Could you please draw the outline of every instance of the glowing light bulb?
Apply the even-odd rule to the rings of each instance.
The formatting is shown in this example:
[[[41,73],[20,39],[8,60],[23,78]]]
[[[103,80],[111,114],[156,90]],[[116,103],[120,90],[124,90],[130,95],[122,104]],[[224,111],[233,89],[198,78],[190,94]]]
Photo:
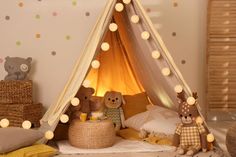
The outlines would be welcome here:
[[[159,51],[156,50],[152,52],[152,58],[157,59],[159,59],[161,55]]]
[[[0,121],[0,126],[3,128],[7,128],[8,127],[10,123],[8,119],[5,118]]]
[[[140,19],[138,15],[132,15],[131,18],[131,22],[136,24],[137,23],[141,20]]]
[[[150,33],[147,31],[145,31],[141,33],[141,35],[142,39],[147,40],[150,38]]]
[[[202,117],[198,116],[195,121],[196,121],[197,124],[203,124],[204,120],[203,121]]]
[[[49,130],[50,131],[45,132],[45,137],[48,141],[49,140],[53,139],[54,135],[54,133],[53,132]]]
[[[170,69],[168,68],[163,68],[162,70],[162,74],[165,76],[169,76],[171,73]]]
[[[80,104],[80,100],[76,97],[72,99],[71,102],[72,106],[78,106]]]
[[[91,65],[94,69],[98,69],[100,66],[100,62],[97,60],[93,60],[95,61],[92,61]]]
[[[91,83],[90,80],[84,80],[82,85],[87,88],[90,87]]]
[[[117,31],[118,27],[116,23],[111,23],[109,26],[109,30],[113,32]]]
[[[62,116],[61,114],[60,121],[63,123],[67,123],[69,120],[69,116],[65,114],[63,114]]]
[[[109,43],[105,42],[103,42],[101,46],[101,49],[104,51],[108,51],[110,47]]]
[[[176,93],[181,93],[183,91],[183,87],[180,85],[176,85],[174,89]]]
[[[30,129],[32,125],[30,121],[27,120],[22,123],[22,127],[25,129]]]
[[[121,3],[117,3],[115,6],[115,10],[118,12],[119,12],[123,11],[124,7],[125,6]]]
[[[211,141],[212,143],[215,139],[214,135],[210,133],[210,134],[207,135],[207,141],[211,143]]]
[[[131,0],[123,0],[123,3],[126,4],[130,4],[131,2]]]
[[[196,101],[194,97],[188,97],[187,99],[187,103],[190,105],[194,105]]]

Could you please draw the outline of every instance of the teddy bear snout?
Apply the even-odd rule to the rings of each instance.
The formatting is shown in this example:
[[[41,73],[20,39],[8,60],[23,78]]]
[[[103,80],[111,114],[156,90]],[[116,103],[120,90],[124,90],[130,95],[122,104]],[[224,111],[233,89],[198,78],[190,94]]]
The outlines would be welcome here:
[[[113,100],[112,98],[112,102],[115,102],[114,98]]]

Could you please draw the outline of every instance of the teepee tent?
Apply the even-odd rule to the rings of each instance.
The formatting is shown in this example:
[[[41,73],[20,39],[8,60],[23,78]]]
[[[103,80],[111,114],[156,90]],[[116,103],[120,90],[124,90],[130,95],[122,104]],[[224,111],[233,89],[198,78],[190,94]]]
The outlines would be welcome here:
[[[103,11],[99,17],[88,39],[82,52],[78,53],[78,59],[75,65],[72,73],[64,89],[55,104],[52,104],[44,116],[41,121],[41,129],[44,131],[54,131],[61,117],[65,112],[73,100],[74,102],[79,101],[74,97],[82,84],[86,85],[90,82],[92,87],[94,87],[96,91],[96,95],[101,96],[106,92],[104,91],[113,90],[120,91],[124,94],[134,94],[140,92],[145,91],[153,104],[165,106],[173,110],[177,109],[178,105],[176,98],[176,92],[180,92],[184,90],[187,96],[191,96],[191,91],[174,62],[170,54],[164,44],[160,36],[145,12],[139,0],[125,0],[121,1],[117,0],[108,0],[106,5]]]

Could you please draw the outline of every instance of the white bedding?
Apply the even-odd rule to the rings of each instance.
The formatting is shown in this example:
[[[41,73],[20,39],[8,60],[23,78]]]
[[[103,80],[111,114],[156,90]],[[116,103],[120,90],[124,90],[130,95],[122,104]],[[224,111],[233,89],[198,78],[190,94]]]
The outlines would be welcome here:
[[[76,148],[70,145],[68,141],[60,141],[56,144],[58,144],[59,151],[63,154],[85,154],[104,153],[118,153],[137,152],[150,152],[169,151],[173,151],[173,147],[169,146],[157,145],[152,145],[144,142],[138,141],[125,140],[119,137],[117,137],[116,142],[114,146],[108,148],[98,149],[84,149]]]

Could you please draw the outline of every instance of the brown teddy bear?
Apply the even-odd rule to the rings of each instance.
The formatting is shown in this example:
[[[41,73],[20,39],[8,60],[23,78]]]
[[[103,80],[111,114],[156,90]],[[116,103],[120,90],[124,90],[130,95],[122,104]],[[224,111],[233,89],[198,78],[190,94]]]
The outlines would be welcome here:
[[[207,133],[204,126],[202,125],[202,121],[200,124],[197,120],[199,117],[196,100],[197,98],[197,93],[193,93],[193,96],[186,99],[184,91],[180,92],[177,96],[179,99],[179,108],[178,112],[182,123],[178,125],[175,131],[174,137],[173,140],[173,144],[176,148],[178,154],[181,155],[185,154],[188,156],[192,156],[198,152],[202,149],[203,153],[207,151],[207,141],[206,139]]]
[[[125,117],[124,119],[124,114],[123,110],[121,106],[123,104],[125,104],[125,101],[121,93],[119,92],[111,91],[107,91],[109,92],[106,92],[103,99],[103,103],[105,107],[104,113],[107,118],[111,120],[114,124],[115,125],[115,129],[116,131],[120,130],[121,127],[125,127],[124,123]]]
[[[95,110],[96,107],[98,102],[95,102],[91,100],[91,98],[95,91],[93,88],[87,88],[83,86],[81,86],[75,97],[77,97],[80,101],[79,105],[77,106],[72,106],[72,104],[70,109],[71,113],[71,118],[72,120],[76,118],[80,118],[80,114],[83,113],[87,113],[87,119],[89,119],[91,115],[91,112]]]

